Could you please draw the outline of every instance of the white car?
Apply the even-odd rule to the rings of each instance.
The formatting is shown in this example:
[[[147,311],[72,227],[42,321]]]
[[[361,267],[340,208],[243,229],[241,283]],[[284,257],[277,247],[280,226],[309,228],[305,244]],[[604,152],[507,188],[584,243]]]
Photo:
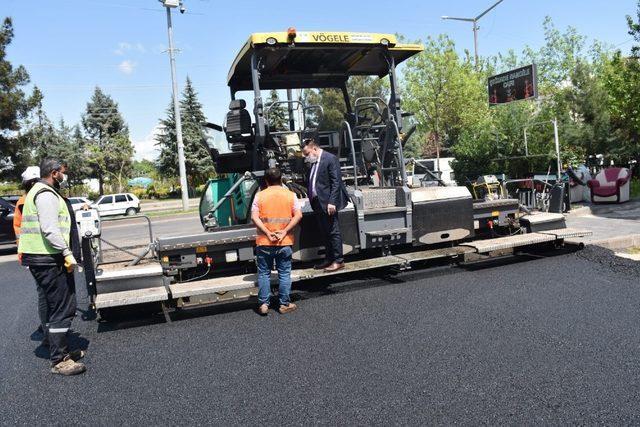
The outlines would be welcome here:
[[[121,193],[117,194],[105,195],[99,197],[97,201],[91,206],[98,210],[101,216],[118,215],[133,215],[140,212],[140,201],[134,194],[128,193]]]
[[[85,197],[71,197],[67,200],[69,200],[71,204],[74,211],[80,210],[85,205],[90,206],[94,203],[92,201]]]

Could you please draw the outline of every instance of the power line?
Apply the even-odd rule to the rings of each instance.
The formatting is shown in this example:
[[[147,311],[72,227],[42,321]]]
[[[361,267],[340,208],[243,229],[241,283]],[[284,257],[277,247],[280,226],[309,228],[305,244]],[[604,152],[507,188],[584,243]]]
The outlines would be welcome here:
[[[119,68],[121,64],[113,64],[115,65],[107,64],[20,64],[27,68],[52,68],[50,69],[59,68],[63,69],[70,68]],[[220,65],[228,65],[225,63],[219,62],[221,63],[209,64],[182,64],[177,68],[213,68]]]
[[[139,10],[151,12],[157,12],[164,13],[163,9],[135,6],[130,5],[113,3],[109,2],[109,3],[99,1],[91,0],[82,0],[82,3],[89,3],[103,6],[119,8],[123,8]],[[206,16],[205,14],[197,12],[190,12],[188,9],[185,14],[191,15],[195,15]],[[77,1],[75,0],[66,0],[69,1]]]
[[[159,84],[137,85],[102,85],[92,84],[90,85],[38,85],[39,89],[50,90],[90,90],[99,87],[100,89],[111,90],[131,90],[140,89],[144,90],[153,89],[171,89],[171,84]],[[216,83],[211,83],[199,84],[198,87],[213,87],[222,85],[226,86],[226,82],[220,82]]]
[[[634,38],[630,38],[612,47],[616,48],[623,45],[633,41],[635,40]]]

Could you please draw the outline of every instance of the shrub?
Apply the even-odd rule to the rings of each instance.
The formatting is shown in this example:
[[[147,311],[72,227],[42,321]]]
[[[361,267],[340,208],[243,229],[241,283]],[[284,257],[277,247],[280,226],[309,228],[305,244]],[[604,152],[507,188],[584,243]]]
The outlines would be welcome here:
[[[87,185],[82,184],[78,185],[74,185],[69,188],[68,194],[71,196],[82,196],[91,198],[88,196],[91,192],[91,188]],[[96,199],[91,199],[94,200]]]
[[[149,195],[148,191],[144,188],[140,187],[135,187],[130,190],[131,194],[132,193],[140,199],[148,199]]]
[[[632,178],[631,182],[630,183],[630,197],[635,199],[636,198],[640,198],[640,179],[636,178]]]
[[[160,199],[164,199],[168,198],[171,194],[171,187],[165,184],[161,183],[154,183],[147,188],[147,193],[149,198]]]
[[[5,183],[0,183],[0,195],[12,195],[21,194],[22,192],[22,188],[20,183],[11,182],[7,182]]]

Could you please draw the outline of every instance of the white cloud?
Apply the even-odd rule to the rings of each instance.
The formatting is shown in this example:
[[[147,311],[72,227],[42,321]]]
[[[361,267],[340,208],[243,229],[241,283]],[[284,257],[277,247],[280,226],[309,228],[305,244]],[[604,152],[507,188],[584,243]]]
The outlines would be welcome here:
[[[157,141],[155,140],[156,136],[162,132],[162,128],[160,125],[156,125],[145,138],[141,140],[133,141],[134,146],[135,150],[135,159],[138,160],[146,159],[151,160],[156,160],[159,154],[159,149],[155,145]]]
[[[127,59],[128,60],[124,60],[118,65],[118,69],[123,73],[128,75],[133,73],[137,65],[137,63]]]

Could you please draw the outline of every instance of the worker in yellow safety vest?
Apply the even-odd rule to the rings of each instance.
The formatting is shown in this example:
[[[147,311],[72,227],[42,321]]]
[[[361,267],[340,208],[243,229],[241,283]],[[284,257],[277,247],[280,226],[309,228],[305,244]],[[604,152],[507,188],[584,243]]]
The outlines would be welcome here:
[[[279,312],[283,314],[294,310],[298,307],[290,301],[292,249],[294,242],[293,230],[302,218],[301,208],[295,194],[282,185],[282,175],[280,170],[276,168],[270,168],[265,173],[264,181],[268,187],[256,194],[253,202],[251,217],[257,229],[256,244],[256,262],[258,270],[258,280],[259,290],[258,295],[259,313],[267,316],[271,294],[271,287],[270,280],[272,267],[275,261],[279,282]]]
[[[60,193],[60,187],[66,180],[66,166],[56,159],[45,158],[40,165],[40,180],[35,183],[26,196],[23,210],[18,250],[22,255],[22,265],[27,266],[36,281],[39,300],[43,301],[46,308],[45,314],[39,309],[46,340],[49,346],[52,374],[73,375],[86,371],[85,365],[76,361],[84,356],[84,352],[80,350],[69,352],[67,335],[76,311],[75,283],[73,272],[78,263],[72,251],[78,246],[76,242],[77,232],[73,211],[65,198]]]

